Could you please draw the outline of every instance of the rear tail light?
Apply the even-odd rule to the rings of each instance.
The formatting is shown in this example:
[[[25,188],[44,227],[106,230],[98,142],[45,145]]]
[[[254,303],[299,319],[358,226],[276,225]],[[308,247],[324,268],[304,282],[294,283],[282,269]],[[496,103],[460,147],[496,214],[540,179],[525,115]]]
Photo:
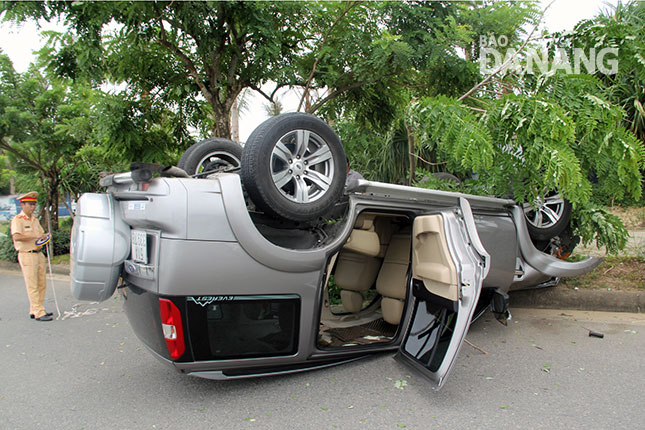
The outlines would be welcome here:
[[[182,321],[180,312],[176,305],[170,300],[160,298],[159,302],[161,318],[162,330],[171,359],[176,360],[184,354],[185,350],[185,346]]]

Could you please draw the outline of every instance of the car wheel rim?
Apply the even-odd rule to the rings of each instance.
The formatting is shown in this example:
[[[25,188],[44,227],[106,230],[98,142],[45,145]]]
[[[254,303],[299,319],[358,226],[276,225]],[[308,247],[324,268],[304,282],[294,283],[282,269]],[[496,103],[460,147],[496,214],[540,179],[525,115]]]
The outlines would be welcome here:
[[[331,186],[334,173],[334,164],[331,149],[325,140],[315,133],[307,130],[294,130],[282,136],[275,144],[271,156],[271,172],[273,183],[280,193],[289,200],[298,203],[309,203],[317,200],[324,196]]]
[[[217,151],[208,154],[201,159],[197,165],[196,174],[200,176],[204,176],[215,173],[229,170],[240,167],[240,159],[227,152],[221,152]]]
[[[533,205],[525,203],[523,207],[527,221],[536,228],[545,229],[554,226],[562,217],[565,206],[565,200],[558,194],[544,198],[539,198],[537,202]]]

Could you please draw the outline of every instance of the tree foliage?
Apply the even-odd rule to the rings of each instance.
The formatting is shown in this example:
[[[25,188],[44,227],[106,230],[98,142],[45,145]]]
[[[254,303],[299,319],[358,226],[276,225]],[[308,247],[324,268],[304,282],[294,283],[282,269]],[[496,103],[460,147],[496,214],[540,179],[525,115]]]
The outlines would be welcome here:
[[[645,142],[645,67],[645,3],[631,0],[625,3],[619,1],[615,7],[610,7],[605,11],[592,19],[582,21],[577,24],[572,32],[559,33],[554,36],[553,45],[562,46],[570,52],[575,48],[587,50],[594,48],[617,48],[618,54],[618,67],[615,74],[606,75],[596,74],[608,91],[608,96],[613,103],[623,107],[626,113],[624,120],[627,128],[635,133],[638,138]]]
[[[0,55],[0,147],[8,156],[14,170],[26,175],[26,185],[35,186],[42,190],[44,207],[51,209],[52,228],[57,229],[57,212],[60,189],[67,178],[64,173],[78,164],[73,155],[84,143],[81,135],[65,127],[80,114],[85,114],[91,105],[92,91],[82,86],[71,88],[58,81],[49,79],[33,68],[24,74],[16,74],[9,59],[4,55]]]
[[[16,73],[10,61],[5,55],[0,55],[0,147],[8,158],[13,171],[17,174],[17,187],[19,191],[34,189],[41,191],[43,207],[51,209],[52,229],[57,229],[57,210],[60,197],[64,195],[79,196],[82,192],[97,191],[99,174],[103,171],[124,170],[133,159],[170,164],[179,157],[180,148],[176,143],[185,141],[185,147],[191,143],[183,117],[144,100],[128,98],[127,92],[115,95],[102,93],[79,82],[75,83],[53,77],[33,66],[24,74]]]
[[[265,81],[288,82],[292,80],[291,66],[295,61],[310,22],[306,3],[289,2],[79,2],[50,1],[42,3],[6,3],[7,19],[18,21],[33,18],[62,18],[75,32],[75,37],[58,37],[59,46],[52,53],[49,65],[59,74],[74,79],[85,78],[101,83],[107,78],[115,82],[127,82],[132,92],[141,97],[154,98],[187,114],[199,117],[200,122],[208,124],[213,134],[224,137],[230,137],[229,116],[234,100],[245,87],[260,88]],[[203,99],[209,108],[206,112],[199,108]]]
[[[4,2],[5,20],[20,21],[28,19],[62,19],[74,32],[63,34],[50,34],[50,50],[44,52],[50,67],[58,76],[87,80],[97,85],[107,80],[127,83],[131,94],[180,112],[184,120],[219,137],[230,137],[229,116],[235,100],[244,88],[256,89],[272,104],[280,87],[299,88],[302,93],[301,109],[333,119],[351,113],[355,120],[384,131],[400,118],[400,106],[406,104],[411,95],[457,95],[472,85],[477,77],[477,66],[458,52],[460,47],[473,46],[473,41],[496,22],[514,39],[536,11],[531,1],[508,4],[410,1],[406,2],[179,2],[169,1],[137,2],[81,2],[47,1],[43,2]],[[273,82],[274,90],[266,92],[262,84]]]
[[[586,243],[595,237],[600,244],[613,251],[624,245],[625,232],[619,221],[594,206],[592,195],[619,198],[629,198],[638,201],[641,197],[641,176],[639,171],[645,160],[645,152],[634,135],[621,126],[624,111],[604,98],[601,83],[591,76],[556,75],[541,77],[531,90],[523,94],[507,94],[496,100],[489,100],[488,108],[484,113],[476,114],[464,103],[445,97],[425,98],[411,105],[408,111],[408,121],[414,125],[418,144],[425,150],[432,149],[439,160],[444,162],[447,170],[469,177],[476,175],[478,181],[472,182],[468,191],[513,197],[518,203],[535,201],[551,192],[558,192],[575,205],[578,230]]]

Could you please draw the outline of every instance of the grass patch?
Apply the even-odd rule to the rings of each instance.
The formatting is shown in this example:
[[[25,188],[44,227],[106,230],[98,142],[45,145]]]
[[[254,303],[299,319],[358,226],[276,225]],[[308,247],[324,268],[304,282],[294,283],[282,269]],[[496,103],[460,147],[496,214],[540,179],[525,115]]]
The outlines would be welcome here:
[[[562,279],[561,286],[572,289],[576,288],[581,289],[599,289],[623,291],[645,291],[645,257],[614,256],[609,256],[595,269],[591,272],[578,277]]]
[[[69,264],[69,260],[70,258],[69,254],[66,254],[62,255],[58,255],[51,258],[51,264]]]

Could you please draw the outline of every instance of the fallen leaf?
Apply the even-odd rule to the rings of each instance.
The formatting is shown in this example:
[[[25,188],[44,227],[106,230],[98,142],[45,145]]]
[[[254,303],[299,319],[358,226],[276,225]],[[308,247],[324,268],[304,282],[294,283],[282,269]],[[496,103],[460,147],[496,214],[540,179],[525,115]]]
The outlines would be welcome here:
[[[394,385],[397,388],[403,390],[405,386],[407,386],[408,385],[406,380],[397,380]]]

